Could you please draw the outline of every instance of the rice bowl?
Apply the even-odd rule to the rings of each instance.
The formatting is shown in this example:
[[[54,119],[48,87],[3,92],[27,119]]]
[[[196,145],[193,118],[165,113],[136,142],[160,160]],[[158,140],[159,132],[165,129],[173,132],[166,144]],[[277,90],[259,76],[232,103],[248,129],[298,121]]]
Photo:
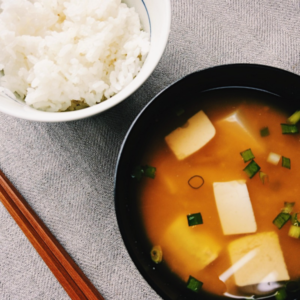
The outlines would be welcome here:
[[[144,1],[126,1],[129,7],[117,0],[113,0],[109,2],[112,8],[116,3],[120,5],[118,14],[114,8],[115,18],[105,17],[113,22],[105,29],[103,25],[103,32],[98,32],[97,39],[89,34],[93,29],[93,18],[85,17],[86,27],[81,22],[78,30],[84,39],[84,43],[76,40],[76,35],[69,25],[68,30],[71,35],[53,29],[51,37],[47,37],[42,41],[40,36],[25,37],[17,47],[24,47],[29,45],[29,55],[14,55],[11,50],[15,45],[6,42],[6,51],[0,57],[6,56],[5,61],[10,60],[11,65],[16,65],[16,61],[24,60],[28,65],[35,63],[34,67],[29,71],[25,68],[19,68],[15,77],[11,80],[10,73],[0,60],[0,69],[4,69],[5,76],[1,76],[0,91],[0,111],[22,118],[40,121],[65,121],[84,118],[101,112],[124,100],[142,84],[152,72],[164,51],[170,28],[169,1],[160,4]],[[65,2],[64,12],[69,14],[68,18],[73,20],[79,17],[75,9],[71,10],[73,1]],[[82,105],[91,106],[84,110],[68,112],[63,114],[50,114],[37,110],[52,111],[74,110]],[[37,61],[37,57],[31,54],[34,48],[38,50],[38,56],[45,48],[48,52],[44,60]],[[92,2],[84,4],[81,9],[90,10],[99,16],[103,10],[96,12]],[[151,32],[151,40],[158,41],[155,46],[151,48],[148,55],[150,30]],[[108,37],[110,41],[110,47],[100,44],[102,33],[102,40]],[[123,27],[129,27],[130,34],[124,34]],[[99,60],[99,54],[106,58],[108,63]],[[152,16],[157,7],[161,5],[156,17]],[[2,1],[2,9],[6,5],[11,6],[7,1]],[[55,59],[51,60],[49,55],[55,53]],[[24,82],[30,81],[27,91]],[[26,94],[25,102],[31,106],[24,105],[23,99]],[[51,101],[45,101],[45,93]],[[35,3],[35,9],[39,10],[40,6]],[[61,24],[56,23],[52,27],[59,27]],[[164,24],[161,32],[161,20]],[[18,29],[22,31],[25,24]],[[101,101],[101,105],[93,105]],[[145,31],[141,31],[141,24]],[[73,43],[66,43],[72,39]],[[24,23],[26,18],[21,17]],[[65,18],[63,23],[68,24]],[[11,68],[10,72],[17,71]],[[10,37],[7,33],[6,40]],[[48,6],[54,6],[48,2]],[[55,62],[61,62],[60,66]],[[161,16],[167,17],[162,20]],[[17,24],[8,26],[19,26]],[[120,10],[125,12],[125,16]],[[30,31],[30,27],[25,30]],[[133,6],[138,13],[134,11]]]
[[[0,69],[4,71],[0,79],[0,86],[6,88],[15,93],[29,105],[34,108],[46,111],[61,111],[95,105],[117,93],[132,81],[139,71],[149,51],[150,44],[149,33],[142,31],[138,14],[119,0],[78,2],[72,0],[55,2],[37,1],[33,3],[27,0],[8,1],[2,0],[2,7],[3,11],[0,15],[0,45],[2,49],[0,56]]]

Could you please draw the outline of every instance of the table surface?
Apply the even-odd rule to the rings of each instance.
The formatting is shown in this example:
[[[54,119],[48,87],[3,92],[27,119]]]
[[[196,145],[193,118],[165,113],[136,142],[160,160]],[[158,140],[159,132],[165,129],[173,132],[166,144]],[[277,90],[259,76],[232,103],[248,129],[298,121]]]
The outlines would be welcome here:
[[[161,299],[150,287],[136,269],[125,248],[118,229],[114,207],[113,187],[115,166],[121,143],[131,123],[142,108],[160,91],[171,83],[192,72],[217,65],[233,63],[253,63],[274,66],[300,74],[300,28],[300,2],[296,0],[172,0],[172,27],[167,48],[159,64],[152,75],[136,93],[121,104],[102,114],[89,119],[68,123],[52,124],[31,122],[14,118],[0,113],[0,167],[100,292],[106,300]],[[3,206],[0,203],[0,299],[10,300],[49,299],[70,299]]]

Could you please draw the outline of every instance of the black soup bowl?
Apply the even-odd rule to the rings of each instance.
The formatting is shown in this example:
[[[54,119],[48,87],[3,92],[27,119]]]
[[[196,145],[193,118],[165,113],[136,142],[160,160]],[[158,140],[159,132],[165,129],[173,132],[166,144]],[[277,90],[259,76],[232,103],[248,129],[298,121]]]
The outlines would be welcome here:
[[[229,299],[228,295],[216,295],[207,292],[203,289],[193,289],[187,288],[187,283],[172,271],[164,261],[164,256],[161,263],[157,264],[152,260],[150,253],[153,246],[145,229],[141,208],[138,190],[142,182],[135,179],[132,175],[136,167],[140,165],[145,151],[149,150],[149,138],[157,134],[163,137],[169,134],[175,126],[182,126],[190,116],[188,106],[196,106],[198,110],[206,107],[207,103],[211,106],[217,107],[231,98],[244,97],[263,99],[284,108],[288,115],[298,110],[300,105],[300,77],[287,71],[268,66],[249,64],[233,64],[210,68],[193,73],[183,78],[169,86],[152,99],[136,118],[127,133],[119,154],[115,175],[115,206],[118,224],[125,245],[131,257],[137,268],[148,283],[163,299],[170,300],[197,299]],[[255,299],[280,299],[276,290],[269,294],[263,294]],[[299,294],[295,294],[296,287],[292,294],[285,290],[287,299],[300,299]],[[248,299],[254,299],[251,290],[246,292]],[[168,116],[171,116],[171,125],[167,122]],[[247,299],[243,297],[235,297],[241,299]],[[220,100],[214,103],[215,98]],[[285,284],[280,286],[286,288]],[[160,210],[159,206],[155,209]]]

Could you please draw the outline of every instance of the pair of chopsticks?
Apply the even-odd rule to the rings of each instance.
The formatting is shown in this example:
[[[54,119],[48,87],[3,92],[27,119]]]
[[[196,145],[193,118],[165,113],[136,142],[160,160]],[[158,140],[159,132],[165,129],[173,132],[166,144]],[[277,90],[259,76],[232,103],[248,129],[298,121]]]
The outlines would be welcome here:
[[[63,287],[70,297],[72,299],[105,300],[68,254],[51,233],[45,225],[28,204],[0,169],[0,199],[3,204],[19,226],[52,272]]]

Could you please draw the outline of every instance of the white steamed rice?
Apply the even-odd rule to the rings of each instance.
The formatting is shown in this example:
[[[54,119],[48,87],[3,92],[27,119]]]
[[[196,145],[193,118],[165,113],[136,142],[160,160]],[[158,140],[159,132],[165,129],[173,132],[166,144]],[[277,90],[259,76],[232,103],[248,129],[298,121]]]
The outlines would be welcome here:
[[[0,76],[0,86],[18,94],[29,105],[37,109],[47,111],[64,111],[71,108],[75,102],[83,106],[91,106],[111,97],[129,84],[138,73],[149,51],[150,45],[149,34],[141,30],[140,18],[133,8],[129,8],[119,0],[0,0],[2,12],[0,14],[0,70],[4,70],[4,76]]]

